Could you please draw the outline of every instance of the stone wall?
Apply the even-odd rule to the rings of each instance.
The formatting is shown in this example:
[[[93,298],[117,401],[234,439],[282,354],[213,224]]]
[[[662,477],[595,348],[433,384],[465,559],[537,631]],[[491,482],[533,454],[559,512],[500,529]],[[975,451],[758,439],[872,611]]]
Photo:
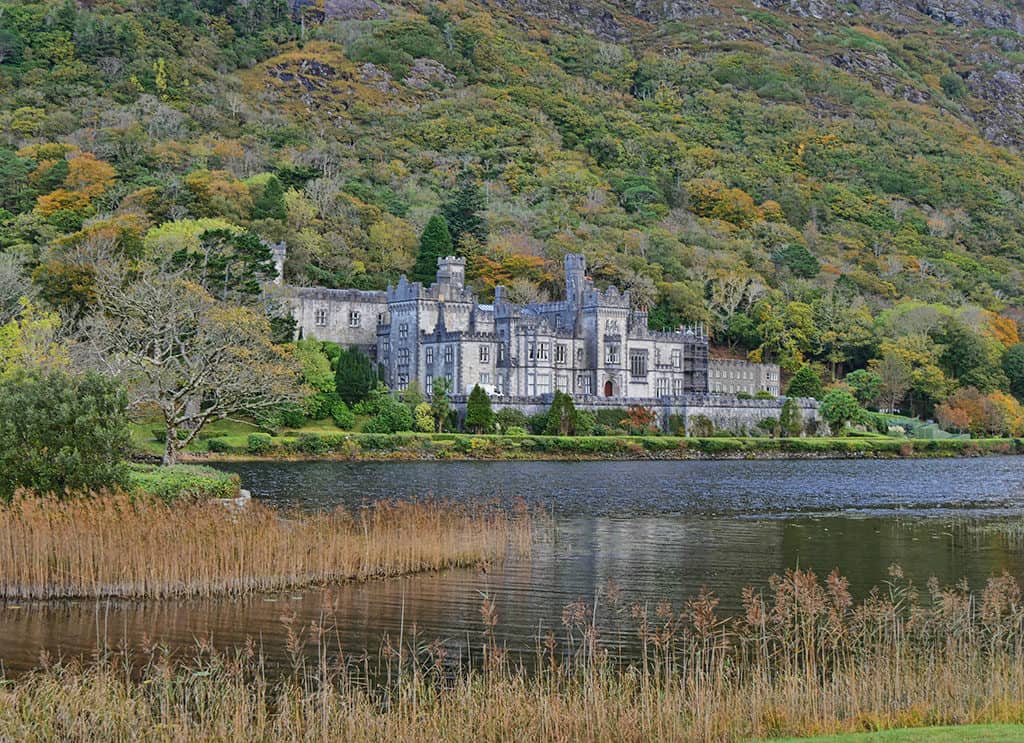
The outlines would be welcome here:
[[[695,416],[703,416],[710,420],[716,429],[744,433],[754,433],[758,424],[767,418],[778,419],[786,398],[782,397],[772,400],[749,400],[727,395],[687,395],[674,398],[627,399],[579,396],[574,396],[574,404],[579,409],[592,411],[626,408],[637,405],[652,409],[657,413],[659,427],[669,432],[671,416],[680,416],[687,431],[691,429]],[[544,395],[536,397],[493,397],[491,401],[493,410],[516,409],[528,416],[548,412],[554,395]],[[823,425],[818,412],[818,401],[811,398],[798,398],[797,403],[804,425]],[[452,396],[452,404],[460,416],[464,415],[467,396]]]

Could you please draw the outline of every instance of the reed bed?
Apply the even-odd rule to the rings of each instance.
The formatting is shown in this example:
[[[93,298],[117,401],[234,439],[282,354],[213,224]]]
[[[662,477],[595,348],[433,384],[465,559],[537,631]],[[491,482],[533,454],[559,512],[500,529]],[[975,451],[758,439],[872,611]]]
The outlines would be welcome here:
[[[280,590],[314,584],[392,576],[475,564],[503,557],[508,549],[528,549],[531,538],[531,520],[525,513],[483,508],[472,509],[443,503],[382,503],[354,512],[341,509],[321,513],[284,512],[253,502],[239,509],[212,502],[168,503],[118,494],[66,500],[20,496],[0,508],[0,598],[22,600],[97,597],[149,598],[194,597]]]
[[[539,638],[532,662],[513,661],[497,639],[498,608],[486,599],[481,607],[481,631],[472,662],[449,657],[442,645],[411,639],[401,646],[385,645],[377,656],[352,659],[332,645],[329,619],[308,628],[289,627],[288,646],[298,648],[311,641],[317,649],[316,660],[296,652],[293,668],[281,678],[269,679],[257,648],[251,645],[230,656],[201,647],[191,661],[174,660],[151,647],[135,658],[114,655],[85,666],[51,666],[0,686],[0,739],[130,739],[143,730],[147,739],[175,740],[530,741],[729,741],[917,726],[1024,720],[1024,616],[1018,583],[1007,576],[993,578],[979,594],[931,583],[921,596],[895,572],[882,588],[857,605],[852,602],[843,579],[835,574],[821,582],[811,573],[795,571],[772,580],[766,591],[745,591],[743,616],[718,618],[715,597],[705,593],[680,606],[623,603],[612,586],[595,607],[577,603],[565,607],[561,629]],[[615,658],[600,641],[605,623],[618,630],[627,625],[641,640],[642,656],[628,663]]]

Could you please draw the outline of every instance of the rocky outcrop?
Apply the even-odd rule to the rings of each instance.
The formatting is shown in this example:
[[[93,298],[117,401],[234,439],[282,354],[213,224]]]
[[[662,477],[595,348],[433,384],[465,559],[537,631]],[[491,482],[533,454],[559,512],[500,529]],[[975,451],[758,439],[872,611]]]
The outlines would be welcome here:
[[[453,85],[456,79],[455,75],[448,71],[443,64],[435,60],[426,58],[417,58],[403,82],[407,86],[419,90],[423,90],[433,86],[444,88]]]

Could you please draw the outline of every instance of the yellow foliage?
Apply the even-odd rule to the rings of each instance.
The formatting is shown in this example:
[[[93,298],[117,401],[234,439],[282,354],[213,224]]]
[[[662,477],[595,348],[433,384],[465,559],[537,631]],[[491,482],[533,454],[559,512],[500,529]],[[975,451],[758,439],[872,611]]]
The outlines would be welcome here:
[[[27,300],[22,300],[22,308],[19,316],[4,325],[0,326],[0,380],[19,370],[41,368],[62,368],[68,366],[70,362],[65,348],[56,341],[60,320],[57,314],[40,311]]]
[[[106,191],[115,181],[116,171],[109,163],[98,159],[91,153],[83,153],[68,160],[69,172],[64,184],[70,189],[83,194],[90,200]]]
[[[57,189],[51,193],[37,197],[36,212],[45,217],[61,210],[67,210],[81,213],[88,209],[91,201],[87,194],[81,192],[69,191],[65,189]]]

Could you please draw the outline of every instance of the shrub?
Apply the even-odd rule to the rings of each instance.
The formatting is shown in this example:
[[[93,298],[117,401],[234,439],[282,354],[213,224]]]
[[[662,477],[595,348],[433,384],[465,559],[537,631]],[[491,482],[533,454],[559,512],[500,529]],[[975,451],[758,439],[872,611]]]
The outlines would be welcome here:
[[[59,496],[69,491],[82,492],[112,488],[126,483],[127,470],[123,458],[130,445],[126,414],[127,398],[117,382],[93,373],[77,376],[56,372],[21,372],[0,383],[0,500],[9,498],[18,488],[30,488],[41,494],[54,493]]]
[[[570,395],[556,390],[552,404],[547,414],[547,418],[542,433],[550,435],[572,435],[576,428],[576,410]]]
[[[802,414],[796,400],[792,398],[787,398],[784,402],[780,412],[779,423],[782,435],[790,437],[799,436],[803,428]]]
[[[548,422],[548,413],[538,413],[527,418],[527,427],[530,433],[537,435],[543,434]]]
[[[512,437],[517,437],[526,436],[527,432],[523,427],[517,426],[511,426],[505,431],[505,435]]]
[[[336,426],[343,430],[351,430],[355,425],[356,418],[353,412],[343,400],[338,399],[330,409],[330,414]]]
[[[413,412],[415,430],[424,433],[432,433],[435,429],[435,424],[430,403],[423,401],[416,405]]]
[[[273,446],[272,437],[265,433],[253,433],[248,436],[247,443],[247,451],[253,454],[263,454],[269,452]]]
[[[295,450],[302,453],[311,454],[321,454],[326,453],[329,449],[328,444],[323,437],[316,433],[301,433],[297,439],[294,445]]]
[[[862,411],[855,397],[847,391],[840,389],[832,389],[824,396],[819,411],[822,417],[830,426],[834,435],[838,435],[847,423],[859,420]]]
[[[500,410],[495,413],[495,424],[499,432],[507,432],[510,428],[515,427],[525,429],[529,426],[527,416],[518,409],[508,408]]]
[[[340,350],[336,368],[335,385],[337,393],[348,405],[353,405],[365,399],[375,387],[377,383],[376,371],[370,358],[358,348],[350,348]]]
[[[364,430],[368,433],[385,434],[406,431],[410,432],[414,430],[415,426],[412,413],[407,406],[392,397],[388,396],[382,399],[379,412],[366,426]]]
[[[207,450],[214,453],[224,453],[232,451],[232,447],[226,438],[212,438],[207,441]]]
[[[171,466],[141,465],[132,465],[128,470],[127,478],[130,486],[134,491],[155,496],[168,503],[180,499],[195,500],[233,498],[239,496],[240,482],[238,475],[219,471],[210,467],[179,464]]]
[[[700,438],[712,436],[715,431],[714,423],[706,416],[698,414],[690,417],[688,422],[687,435]]]

